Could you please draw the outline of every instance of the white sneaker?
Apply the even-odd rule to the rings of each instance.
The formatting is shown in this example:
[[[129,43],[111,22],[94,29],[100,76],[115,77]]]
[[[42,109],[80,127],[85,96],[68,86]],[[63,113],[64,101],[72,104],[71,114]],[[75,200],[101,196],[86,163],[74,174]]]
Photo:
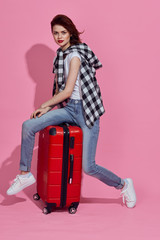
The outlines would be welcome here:
[[[16,194],[25,188],[31,185],[36,182],[36,180],[32,174],[30,172],[29,175],[27,174],[28,176],[21,175],[17,175],[9,189],[7,191],[7,195],[12,195]]]
[[[126,184],[126,187],[125,185],[120,194],[120,196],[121,194],[123,198],[123,202],[125,205],[125,202],[128,208],[133,208],[136,204],[136,195],[133,184],[133,180],[129,178],[128,178],[124,179],[124,180]]]

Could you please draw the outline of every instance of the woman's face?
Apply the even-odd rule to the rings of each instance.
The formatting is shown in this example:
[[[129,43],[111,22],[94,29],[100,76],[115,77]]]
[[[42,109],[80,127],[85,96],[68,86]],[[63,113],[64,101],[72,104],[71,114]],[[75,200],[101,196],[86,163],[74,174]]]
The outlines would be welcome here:
[[[63,27],[64,26],[58,25],[54,25],[53,28],[53,36],[56,43],[61,47],[63,51],[68,48],[71,44],[70,43],[70,39],[71,35],[68,30]]]

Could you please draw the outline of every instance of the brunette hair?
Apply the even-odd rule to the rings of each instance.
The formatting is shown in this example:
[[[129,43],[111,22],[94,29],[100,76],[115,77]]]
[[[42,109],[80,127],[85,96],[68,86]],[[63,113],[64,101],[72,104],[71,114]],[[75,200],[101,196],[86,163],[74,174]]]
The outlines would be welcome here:
[[[64,15],[60,14],[58,15],[57,15],[52,19],[51,24],[51,30],[53,34],[53,26],[57,24],[57,25],[61,25],[62,26],[69,31],[69,32],[72,36],[70,37],[70,41],[71,45],[72,45],[76,44],[81,43],[81,39],[80,39],[79,35],[83,33],[84,32],[79,32],[74,24],[70,18]]]

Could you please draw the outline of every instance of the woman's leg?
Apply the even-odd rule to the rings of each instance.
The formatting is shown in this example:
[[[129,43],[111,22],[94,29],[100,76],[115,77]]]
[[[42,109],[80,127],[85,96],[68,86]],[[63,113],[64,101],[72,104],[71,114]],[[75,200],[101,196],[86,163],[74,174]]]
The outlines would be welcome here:
[[[43,115],[39,118],[34,119],[30,119],[24,122],[22,128],[22,134],[21,153],[20,166],[21,174],[16,176],[12,184],[7,191],[7,195],[12,195],[16,194],[25,188],[33,184],[36,180],[30,171],[32,158],[33,151],[35,139],[35,133],[41,130],[50,125],[57,125],[62,123],[63,122],[67,122],[69,123],[74,122],[71,115],[63,108],[62,109],[58,109],[50,111]],[[22,174],[22,172],[24,173],[26,174]]]
[[[24,122],[22,126],[22,131],[21,150],[20,169],[22,171],[30,171],[32,158],[33,151],[35,140],[35,133],[39,132],[41,130],[50,125],[56,125],[60,124],[64,122],[68,122],[69,123],[74,122],[71,115],[63,108],[59,109],[58,109],[50,111],[43,115],[39,118],[38,117],[35,119],[30,119]]]
[[[74,118],[79,126],[82,128],[83,132],[83,158],[82,163],[83,169],[85,173],[97,178],[106,184],[110,186],[112,186],[118,189],[122,188],[125,184],[124,180],[119,177],[112,172],[103,167],[100,166],[95,163],[95,157],[97,144],[99,133],[99,119],[95,122],[94,126],[90,129],[86,126],[83,114],[82,102],[80,101],[75,100],[71,100],[69,105],[67,106],[66,110],[70,113],[71,113]]]
[[[95,161],[95,157],[98,139],[99,133],[99,118],[95,123],[93,127],[90,129],[86,126],[85,126],[82,128],[83,132],[83,169],[85,173],[97,178],[106,184],[110,186],[112,186],[118,189],[122,188],[124,185],[124,180],[119,177],[112,172],[105,168],[96,164]]]

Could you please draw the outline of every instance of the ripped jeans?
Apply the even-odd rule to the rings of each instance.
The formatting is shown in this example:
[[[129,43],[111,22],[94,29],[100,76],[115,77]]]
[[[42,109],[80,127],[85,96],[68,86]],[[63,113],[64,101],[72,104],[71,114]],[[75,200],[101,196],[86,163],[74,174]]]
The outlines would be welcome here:
[[[82,165],[83,171],[87,174],[92,176],[98,179],[107,185],[112,186],[118,189],[122,188],[124,184],[124,180],[105,168],[96,164],[95,161],[95,157],[97,144],[99,133],[99,127],[100,119],[96,120],[93,127],[91,129],[86,126],[84,117],[83,112],[82,100],[70,99],[66,106],[63,108],[52,110],[38,118],[38,117],[25,121],[22,126],[22,137],[21,148],[20,171],[30,171],[33,151],[35,140],[35,134],[46,127],[50,125],[58,125],[64,122],[70,123],[74,123],[81,127],[83,134],[83,144]]]

